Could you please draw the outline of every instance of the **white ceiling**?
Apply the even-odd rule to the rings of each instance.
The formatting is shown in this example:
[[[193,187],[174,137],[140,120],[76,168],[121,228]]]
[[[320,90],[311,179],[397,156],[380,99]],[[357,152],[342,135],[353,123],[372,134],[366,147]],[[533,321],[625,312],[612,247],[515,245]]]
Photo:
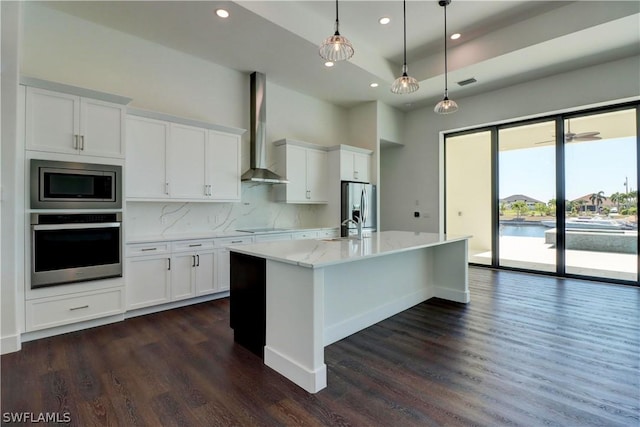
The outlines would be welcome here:
[[[341,34],[350,39],[356,52],[351,60],[326,69],[317,52],[318,45],[334,31],[335,1],[263,1],[112,1],[43,2],[44,5],[129,33],[243,72],[261,71],[273,83],[340,105],[350,106],[365,101],[378,100],[398,108],[409,109],[436,103],[442,96],[444,85],[444,26],[443,9],[436,0],[407,0],[407,60],[410,74],[420,82],[420,89],[411,95],[393,95],[388,87],[402,72],[402,1],[341,0],[339,4]],[[448,33],[461,32],[463,37],[456,41],[448,41],[450,98],[455,99],[582,67],[640,54],[640,1],[511,1],[453,0],[447,9]],[[227,8],[232,16],[225,20],[218,18],[213,11],[221,7]],[[462,88],[455,83],[473,77],[477,82]],[[391,17],[391,23],[384,27],[377,22],[381,16]],[[373,89],[368,86],[375,81],[381,86]]]

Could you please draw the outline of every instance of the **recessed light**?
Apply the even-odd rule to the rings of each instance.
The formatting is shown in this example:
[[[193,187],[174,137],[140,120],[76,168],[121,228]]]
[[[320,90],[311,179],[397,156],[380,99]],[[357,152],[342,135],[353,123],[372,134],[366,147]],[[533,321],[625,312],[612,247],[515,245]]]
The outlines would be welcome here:
[[[223,18],[227,18],[229,17],[229,13],[227,10],[223,9],[217,9],[215,12],[218,17]]]
[[[375,83],[371,83],[370,86],[371,88],[375,88],[379,86],[379,84],[374,82]]]
[[[461,34],[459,33],[455,33],[453,34],[449,37],[453,40],[459,39],[461,36]]]
[[[330,61],[328,61],[323,64],[327,67],[332,67],[334,66],[334,62]]]
[[[391,19],[388,17],[381,17],[378,22],[382,25],[386,25],[390,23]]]

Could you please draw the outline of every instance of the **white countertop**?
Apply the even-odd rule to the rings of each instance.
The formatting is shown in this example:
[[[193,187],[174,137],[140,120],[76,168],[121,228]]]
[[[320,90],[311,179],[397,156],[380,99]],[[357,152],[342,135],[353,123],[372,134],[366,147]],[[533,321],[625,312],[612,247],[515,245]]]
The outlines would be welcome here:
[[[218,238],[241,237],[269,234],[278,234],[310,231],[333,230],[336,228],[326,227],[317,227],[315,228],[280,228],[269,231],[264,231],[267,229],[259,229],[260,231],[253,232],[233,230],[223,231],[219,231],[199,232],[184,234],[150,235],[144,236],[132,236],[127,238],[126,243],[131,244],[161,242],[187,240],[212,239]]]
[[[472,236],[448,236],[434,233],[396,231],[385,231],[373,234],[369,237],[360,240],[356,239],[316,239],[269,242],[234,246],[228,247],[231,251],[310,268],[316,268],[368,258],[380,256],[439,245],[445,243],[468,239]]]

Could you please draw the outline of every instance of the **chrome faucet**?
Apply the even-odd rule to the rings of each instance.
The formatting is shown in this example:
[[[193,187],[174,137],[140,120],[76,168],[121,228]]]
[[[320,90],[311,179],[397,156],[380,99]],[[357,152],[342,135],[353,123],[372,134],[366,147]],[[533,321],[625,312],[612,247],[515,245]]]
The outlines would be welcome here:
[[[360,219],[356,221],[352,219],[347,219],[342,222],[342,226],[344,226],[350,223],[353,223],[357,228],[358,233],[357,236],[359,240],[362,240],[363,236],[363,221]],[[348,230],[347,232],[347,238],[348,236]]]

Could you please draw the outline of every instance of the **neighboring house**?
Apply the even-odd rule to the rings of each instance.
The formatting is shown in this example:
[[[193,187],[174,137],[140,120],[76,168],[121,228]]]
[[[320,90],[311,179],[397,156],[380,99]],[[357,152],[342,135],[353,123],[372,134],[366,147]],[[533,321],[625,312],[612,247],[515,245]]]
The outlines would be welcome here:
[[[531,197],[525,195],[519,194],[515,194],[517,195],[512,195],[503,199],[500,199],[500,205],[505,204],[506,207],[509,208],[513,205],[512,204],[518,201],[521,201],[526,203],[529,209],[533,209],[537,203],[542,203],[546,205],[546,203]]]
[[[597,208],[595,199],[593,202],[591,199],[591,193],[570,201],[578,207],[578,212],[596,212]],[[606,208],[610,209],[616,206],[615,203],[611,202],[609,196],[605,196],[605,198],[600,205],[599,205],[601,209]]]

